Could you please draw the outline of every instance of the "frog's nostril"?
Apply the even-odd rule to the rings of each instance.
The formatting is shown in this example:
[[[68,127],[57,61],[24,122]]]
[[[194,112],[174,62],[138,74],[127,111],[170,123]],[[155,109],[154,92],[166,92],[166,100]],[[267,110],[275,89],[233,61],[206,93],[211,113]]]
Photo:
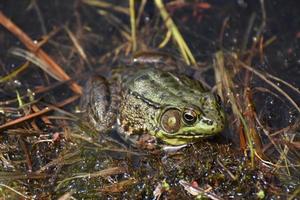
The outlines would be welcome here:
[[[210,126],[213,125],[213,121],[209,119],[204,118],[200,120],[202,121],[201,122]]]

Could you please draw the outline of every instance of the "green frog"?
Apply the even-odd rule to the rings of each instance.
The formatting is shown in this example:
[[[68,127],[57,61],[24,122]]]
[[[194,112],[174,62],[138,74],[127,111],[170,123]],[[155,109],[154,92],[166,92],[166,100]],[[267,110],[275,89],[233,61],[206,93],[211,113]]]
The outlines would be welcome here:
[[[84,117],[93,128],[100,132],[106,132],[116,128],[118,133],[127,141],[136,146],[150,149],[159,144],[178,145],[182,145],[197,141],[201,138],[207,138],[220,132],[224,129],[225,123],[225,116],[219,96],[214,94],[203,87],[201,83],[186,76],[156,68],[147,62],[147,67],[129,67],[124,70],[113,73],[109,80],[101,76],[94,76],[89,79],[85,87],[81,105],[85,112]]]

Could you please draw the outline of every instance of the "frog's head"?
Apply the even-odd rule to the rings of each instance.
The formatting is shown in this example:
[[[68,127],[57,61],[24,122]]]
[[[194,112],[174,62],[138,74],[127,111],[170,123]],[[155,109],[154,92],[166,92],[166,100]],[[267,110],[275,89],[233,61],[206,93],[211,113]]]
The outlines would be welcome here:
[[[194,102],[192,103],[186,103],[186,102],[182,105],[171,105],[165,106],[160,115],[158,119],[158,122],[160,126],[159,130],[156,132],[156,136],[161,139],[165,142],[172,145],[179,145],[184,144],[195,141],[200,138],[208,137],[216,134],[220,132],[224,129],[225,123],[225,116],[224,111],[221,105],[221,101],[219,96],[207,92],[202,94],[199,100],[199,95],[196,100],[196,98],[189,98],[187,102]]]

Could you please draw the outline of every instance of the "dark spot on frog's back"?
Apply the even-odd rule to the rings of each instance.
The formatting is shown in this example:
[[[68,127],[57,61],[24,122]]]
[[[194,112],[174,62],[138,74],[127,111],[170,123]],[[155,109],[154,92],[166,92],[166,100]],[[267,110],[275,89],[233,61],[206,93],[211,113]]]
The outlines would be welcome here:
[[[162,100],[166,99],[168,96],[169,95],[165,93],[161,93],[163,94],[160,94],[159,99]]]
[[[177,94],[177,96],[183,96],[183,92],[182,91],[178,91]],[[192,92],[193,92],[193,91],[192,90]]]
[[[132,134],[136,134],[139,135],[144,132],[144,130],[140,128],[138,129],[136,129],[132,131]]]
[[[139,108],[140,110],[141,105],[139,104],[135,104],[134,107],[134,109],[138,110]]]
[[[124,124],[123,127],[124,131],[129,131],[129,125],[128,124]]]
[[[140,76],[135,79],[136,82],[145,81],[145,80],[149,80],[149,75],[145,74],[144,74]]]
[[[110,93],[106,93],[103,97],[103,101],[109,104],[110,104],[111,100],[111,96]]]
[[[170,74],[167,72],[161,72],[160,74],[160,78],[170,78]]]

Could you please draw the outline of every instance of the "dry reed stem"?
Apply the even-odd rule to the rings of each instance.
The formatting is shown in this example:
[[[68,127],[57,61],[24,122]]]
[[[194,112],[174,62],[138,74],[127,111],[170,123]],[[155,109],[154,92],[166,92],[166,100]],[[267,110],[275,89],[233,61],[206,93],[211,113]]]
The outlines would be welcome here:
[[[30,114],[19,118],[8,122],[0,126],[0,130],[7,129],[7,128],[21,123],[27,120],[32,119],[38,116],[42,115],[55,109],[55,107],[62,107],[68,104],[73,102],[79,98],[81,96],[77,95],[75,95],[69,98],[64,100],[65,101],[60,102],[54,106],[50,106],[46,107],[43,109],[35,113]]]
[[[0,24],[1,24],[14,35],[33,53],[39,58],[49,65],[52,69],[54,74],[56,74],[60,79],[62,81],[70,80],[70,78],[58,64],[46,53],[41,49],[40,49],[39,45],[35,44],[33,40],[16,25],[9,19],[0,11]],[[76,93],[81,94],[82,92],[82,88],[77,84],[73,82],[73,83],[70,84],[70,88]]]

